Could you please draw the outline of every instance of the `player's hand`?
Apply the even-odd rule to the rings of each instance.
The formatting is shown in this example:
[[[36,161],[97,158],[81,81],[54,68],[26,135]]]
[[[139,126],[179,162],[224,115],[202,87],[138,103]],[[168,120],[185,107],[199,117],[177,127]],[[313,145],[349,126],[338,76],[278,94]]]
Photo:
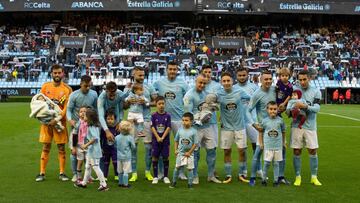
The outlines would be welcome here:
[[[177,151],[179,150],[175,150],[175,155],[177,156],[179,152]]]
[[[55,119],[53,119],[47,124],[50,126],[55,126],[57,122]]]
[[[72,127],[74,127],[76,123],[76,121],[74,120],[70,120],[69,122]]]
[[[138,101],[134,98],[130,98],[129,100],[128,98],[128,103],[131,105],[136,103]]]
[[[285,109],[285,104],[283,103],[279,105],[279,112],[281,112],[285,111],[286,107]]]
[[[262,144],[260,144],[260,149],[263,150],[264,149],[264,145]]]
[[[86,150],[87,148],[87,146],[86,145],[82,145],[79,147],[83,150]]]
[[[112,141],[114,141],[114,136],[108,129],[106,132],[106,136],[107,140]]]
[[[253,126],[256,130],[260,132],[261,130],[262,132],[262,129],[259,124],[253,124]]]
[[[157,142],[161,143],[162,142],[162,138],[158,137],[160,138],[156,138],[157,140]]]
[[[121,131],[121,126],[119,122],[116,126],[116,131],[119,132]]]
[[[71,151],[72,155],[76,155],[76,148],[74,146]]]
[[[138,104],[142,105],[145,104],[145,99],[143,98],[141,98],[137,100]]]
[[[296,102],[294,106],[296,108],[298,108],[303,109],[307,107],[307,105],[301,102]]]
[[[189,152],[185,152],[184,156],[186,157],[190,157],[191,155],[191,153]]]

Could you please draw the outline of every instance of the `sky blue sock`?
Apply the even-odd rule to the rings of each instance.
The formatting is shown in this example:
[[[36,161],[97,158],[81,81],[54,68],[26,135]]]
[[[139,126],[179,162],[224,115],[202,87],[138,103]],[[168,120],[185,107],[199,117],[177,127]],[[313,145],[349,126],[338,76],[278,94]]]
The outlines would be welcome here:
[[[194,177],[198,177],[198,165],[200,158],[200,147],[199,149],[194,151],[194,170],[193,174],[194,172]]]
[[[247,176],[247,152],[245,148],[244,157],[244,164],[243,171],[242,172],[245,177]]]
[[[284,177],[285,168],[286,156],[286,149],[287,148],[283,147],[282,152],[283,160],[279,162],[279,175],[280,177]]]
[[[215,148],[213,149],[208,149],[206,150],[207,154],[206,156],[206,160],[208,167],[208,177],[214,177],[215,165],[216,156],[216,152]]]
[[[279,173],[279,169],[280,163],[279,161],[274,161],[273,164],[274,181],[272,182],[278,182]]]
[[[244,161],[239,161],[239,166],[238,175],[240,176],[242,175],[246,176],[246,172],[245,174],[246,168],[246,162]]]
[[[294,155],[293,159],[293,163],[295,171],[295,175],[298,176],[300,176],[301,168],[301,160],[300,158],[302,157],[295,155]]]
[[[232,171],[232,163],[230,162],[228,162],[224,164],[225,174],[226,176],[231,177]]]
[[[188,173],[188,184],[191,185],[192,185],[193,179],[194,177],[193,170],[189,170]]]
[[[77,173],[77,159],[76,155],[70,154],[71,165],[71,169],[73,173],[73,175],[76,175]]]
[[[265,181],[267,177],[268,170],[270,166],[271,162],[267,161],[264,161],[263,176],[263,181]]]
[[[175,184],[177,180],[179,173],[178,171],[180,170],[177,168],[175,168],[173,174],[173,181],[172,179],[173,184]]]
[[[123,178],[124,173],[120,173],[119,176],[119,180],[118,184],[121,185],[125,184],[124,183]]]
[[[128,175],[129,174],[125,173],[123,175],[123,185],[128,185]]]
[[[316,155],[311,155],[309,156],[310,158],[310,165],[311,175],[313,176],[317,176],[318,170],[318,156]]]
[[[136,148],[133,150],[132,151],[131,161],[132,173],[136,173],[137,171],[137,146],[139,145],[136,145]]]
[[[151,144],[144,144],[145,148],[145,169],[146,171],[150,171],[151,167],[152,160],[151,153]]]
[[[259,166],[261,171],[261,163],[260,159],[261,155],[261,151],[259,145],[258,146],[257,144],[256,149],[253,155],[251,169],[251,176],[249,177],[254,178],[256,178],[256,171],[259,170]]]

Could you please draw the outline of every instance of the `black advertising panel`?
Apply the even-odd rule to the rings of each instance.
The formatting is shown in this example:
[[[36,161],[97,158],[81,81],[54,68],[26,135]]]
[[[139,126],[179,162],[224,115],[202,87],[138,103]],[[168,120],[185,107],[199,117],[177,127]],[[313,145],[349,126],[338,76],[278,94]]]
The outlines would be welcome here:
[[[266,2],[267,11],[271,13],[308,13],[329,14],[360,14],[360,2],[344,1],[320,1],[322,0],[315,1],[293,0],[275,0],[271,1]]]
[[[207,13],[241,13],[260,12],[265,12],[265,4],[260,0],[250,0],[246,1],[238,0],[203,0],[201,5],[202,9],[202,12]]]
[[[0,88],[0,95],[15,96],[34,96],[34,95],[39,93],[40,92],[40,88]]]
[[[85,39],[87,38],[83,37],[76,37],[66,36],[62,36],[60,39],[60,45],[64,46],[66,48],[83,48],[83,47],[85,43]]]
[[[224,38],[218,37],[214,37],[212,38],[213,46],[216,48],[234,49],[244,48],[244,38],[237,37],[231,38]]]

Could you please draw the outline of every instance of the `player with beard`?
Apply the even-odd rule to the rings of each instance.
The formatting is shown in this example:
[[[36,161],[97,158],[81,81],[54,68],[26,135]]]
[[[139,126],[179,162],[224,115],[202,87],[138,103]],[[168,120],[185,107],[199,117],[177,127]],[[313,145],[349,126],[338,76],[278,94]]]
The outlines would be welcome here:
[[[69,98],[72,91],[71,87],[70,87],[61,80],[64,75],[64,70],[62,66],[56,64],[51,67],[51,75],[54,81],[44,83],[41,88],[40,92],[49,98],[57,104],[61,108],[62,112],[61,116],[62,116],[61,122],[65,128],[63,131],[59,132],[54,127],[57,121],[54,119],[46,125],[42,124],[40,128],[40,133],[39,142],[43,144],[40,163],[40,174],[34,179],[38,182],[44,181],[47,163],[48,163],[52,140],[53,138],[58,148],[58,154],[60,173],[58,178],[62,181],[68,181],[69,179],[65,174],[65,162],[66,160],[65,145],[68,141],[68,133],[66,127],[66,111]]]

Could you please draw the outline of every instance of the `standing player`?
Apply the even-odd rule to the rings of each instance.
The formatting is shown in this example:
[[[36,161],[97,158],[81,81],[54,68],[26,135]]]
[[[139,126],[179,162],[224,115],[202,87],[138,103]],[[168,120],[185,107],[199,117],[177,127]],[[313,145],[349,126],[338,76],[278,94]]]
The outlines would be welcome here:
[[[105,114],[110,108],[115,114],[116,124],[116,128],[118,132],[119,130],[120,125],[119,124],[123,117],[123,100],[127,97],[129,93],[128,91],[124,92],[123,92],[117,88],[117,84],[114,82],[110,82],[106,84],[106,90],[102,92],[99,96],[97,103],[99,117],[99,121],[103,130],[105,131],[105,134],[108,141],[114,142],[114,135],[109,129],[106,122]]]
[[[98,95],[95,90],[90,89],[91,85],[91,77],[87,75],[85,75],[81,77],[80,84],[80,89],[73,92],[70,95],[69,101],[67,106],[66,117],[71,127],[69,141],[69,145],[71,149],[72,147],[72,134],[73,136],[72,130],[74,129],[75,125],[79,120],[79,116],[80,108],[84,106],[92,107],[93,109],[97,109],[97,101]],[[71,154],[70,156],[71,164],[71,168],[74,175],[72,179],[73,182],[77,181],[76,180],[76,171],[77,161],[76,156],[75,156]]]
[[[239,87],[249,95],[253,95],[256,90],[260,88],[259,87],[253,83],[250,82],[249,79],[248,69],[244,68],[240,68],[236,70],[237,76],[236,74],[238,83],[234,86]],[[256,141],[258,136],[258,132],[252,125],[254,121],[255,119],[256,121],[256,109],[254,109],[250,112],[247,112],[248,114],[246,118],[246,130],[247,138],[251,140],[252,146],[253,151],[255,152],[256,146]],[[243,103],[247,108],[251,99],[243,99]],[[261,172],[261,166],[258,171]]]
[[[317,150],[319,146],[318,144],[316,118],[317,113],[320,111],[320,106],[321,94],[320,90],[314,87],[310,86],[310,76],[308,71],[301,71],[298,75],[298,79],[301,86],[297,88],[302,91],[302,98],[306,100],[306,104],[299,102],[295,104],[295,107],[299,108],[307,112],[307,119],[301,129],[298,126],[300,121],[292,122],[290,146],[294,151],[293,163],[295,169],[296,179],[294,183],[295,186],[301,186],[301,159],[300,159],[303,146],[305,142],[305,146],[308,150],[310,158],[311,182],[313,184],[316,186],[322,186],[317,177],[318,167],[318,161]],[[286,108],[287,114],[290,114],[291,110],[290,108]]]
[[[216,151],[216,143],[215,139],[218,126],[215,124],[211,124],[209,120],[209,122],[197,128],[198,140],[201,145],[205,147],[207,154],[206,160],[208,167],[208,181],[218,183],[222,182],[216,178],[214,173],[215,169]],[[184,96],[184,109],[186,112],[190,112],[194,114],[199,111],[198,107],[205,101],[205,98],[208,93],[205,90],[205,86],[207,82],[206,75],[200,74],[196,79],[195,87],[190,89]],[[195,162],[194,175],[194,179],[193,184],[199,184],[198,169],[198,164],[200,157],[200,148],[194,151],[194,156]],[[211,120],[216,120],[216,115],[217,114],[213,113]]]
[[[221,119],[221,148],[224,149],[225,170],[226,176],[224,183],[230,183],[232,179],[231,149],[234,141],[237,147],[239,156],[239,168],[238,177],[240,181],[244,182],[248,182],[246,179],[247,172],[246,163],[246,152],[247,144],[246,135],[245,120],[247,108],[242,104],[242,99],[250,99],[250,96],[245,93],[244,91],[239,88],[233,88],[233,80],[230,73],[225,72],[221,76],[221,83],[224,89],[220,89],[217,94],[220,105]]]
[[[171,115],[171,130],[174,136],[182,124],[182,116],[184,112],[184,107],[183,98],[185,94],[189,88],[186,82],[182,79],[177,78],[177,74],[178,70],[177,64],[173,62],[169,62],[167,66],[167,79],[160,79],[153,84],[154,89],[156,90],[159,96],[163,96],[165,99],[165,111]],[[180,171],[179,177],[183,180],[187,179],[183,172],[184,171]],[[159,166],[160,172],[161,170],[161,166]],[[161,160],[158,161],[161,163]]]
[[[136,84],[143,86],[144,93],[144,97],[149,101],[151,105],[143,107],[144,124],[144,137],[139,137],[135,132],[135,138],[136,148],[132,152],[131,162],[132,166],[132,176],[129,182],[134,182],[138,179],[137,172],[137,145],[140,139],[142,139],[144,143],[145,149],[145,176],[147,180],[152,181],[153,178],[150,172],[151,166],[151,142],[152,140],[150,127],[151,123],[150,121],[151,115],[150,111],[151,111],[150,107],[155,105],[153,101],[156,96],[156,93],[153,87],[144,84],[144,79],[145,73],[143,68],[139,67],[135,67],[133,71],[133,75],[135,83]],[[146,100],[141,100],[137,101],[136,99],[131,99],[124,103],[126,107],[136,103],[140,104],[144,104]]]
[[[71,87],[61,81],[64,74],[64,70],[62,66],[56,64],[51,67],[51,75],[54,81],[50,82],[44,83],[40,91],[43,94],[49,98],[57,104],[62,110],[62,118],[61,120],[62,124],[65,128],[63,131],[59,132],[55,129],[56,121],[55,119],[51,120],[48,125],[42,124],[40,128],[40,133],[39,142],[43,144],[40,163],[40,174],[34,179],[38,182],[44,181],[45,179],[46,166],[48,162],[52,139],[54,139],[58,147],[58,155],[60,172],[59,179],[63,181],[66,181],[70,179],[65,175],[65,164],[66,158],[65,149],[65,145],[68,141],[68,133],[66,127],[66,110],[69,97],[72,91]]]

